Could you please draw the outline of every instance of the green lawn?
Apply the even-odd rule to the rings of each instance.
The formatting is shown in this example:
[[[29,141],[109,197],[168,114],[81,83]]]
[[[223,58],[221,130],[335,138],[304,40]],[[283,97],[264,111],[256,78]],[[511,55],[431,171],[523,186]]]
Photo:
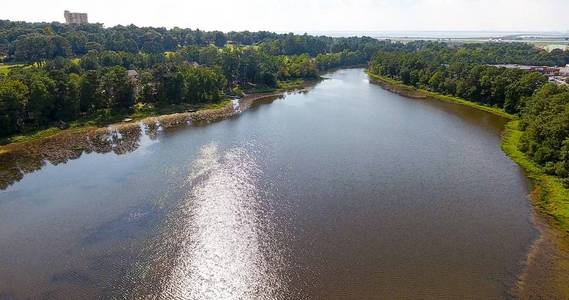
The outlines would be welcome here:
[[[10,69],[14,67],[23,66],[23,64],[6,64],[0,63],[0,74],[4,74],[4,75],[9,73]]]
[[[9,71],[10,66],[8,65],[0,64],[0,74],[4,74],[4,75],[8,73]]]

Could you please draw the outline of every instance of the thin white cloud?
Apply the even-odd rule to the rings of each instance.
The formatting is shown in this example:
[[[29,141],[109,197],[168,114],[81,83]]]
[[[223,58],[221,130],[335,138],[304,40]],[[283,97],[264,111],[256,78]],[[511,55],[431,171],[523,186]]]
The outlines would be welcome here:
[[[519,31],[569,31],[569,0],[287,0],[251,0],[247,1],[231,0],[192,0],[186,1],[164,0],[109,0],[89,1],[67,0],[20,0],[4,3],[0,12],[0,19],[35,21],[63,21],[63,10],[67,9],[89,13],[90,21],[103,23],[107,26],[119,24],[135,24],[141,26],[187,27],[211,30],[216,29],[225,31],[232,30],[311,31],[399,31],[426,30]]]

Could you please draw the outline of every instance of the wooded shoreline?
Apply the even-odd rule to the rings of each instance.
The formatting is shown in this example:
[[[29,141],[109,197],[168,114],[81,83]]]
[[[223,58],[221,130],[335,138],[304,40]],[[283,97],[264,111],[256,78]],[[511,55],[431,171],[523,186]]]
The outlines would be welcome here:
[[[320,80],[310,80],[296,86],[264,93],[253,93],[240,98],[238,107],[231,101],[225,101],[216,108],[208,108],[191,112],[183,112],[145,117],[127,122],[118,122],[101,127],[87,126],[54,131],[47,135],[23,141],[0,146],[0,165],[4,165],[0,173],[0,189],[3,189],[20,180],[28,173],[34,172],[42,168],[48,162],[55,165],[78,158],[84,153],[102,153],[113,152],[120,155],[131,152],[137,149],[142,131],[152,139],[156,138],[158,130],[187,126],[198,126],[215,122],[230,118],[246,110],[257,102],[265,99],[281,97],[290,92],[301,92],[315,85]]]
[[[205,121],[213,121],[218,120],[216,116],[219,112],[224,111],[233,105],[229,98],[219,102],[189,107],[178,107],[172,106],[153,109],[146,112],[139,113],[117,114],[109,117],[107,121],[99,124],[93,124],[89,121],[72,123],[68,128],[62,128],[52,127],[26,134],[17,135],[4,139],[4,144],[0,143],[0,154],[7,149],[16,145],[36,141],[57,135],[78,132],[83,132],[86,130],[92,130],[122,125],[129,123],[144,122],[149,119],[165,120],[175,118],[188,118],[192,115],[197,115]],[[313,80],[295,80],[290,82],[284,82],[282,88],[276,88],[271,91],[263,92],[253,92],[245,95],[239,99],[247,101],[251,99],[263,98],[271,96],[279,96],[288,92],[300,90],[313,85],[321,79]]]

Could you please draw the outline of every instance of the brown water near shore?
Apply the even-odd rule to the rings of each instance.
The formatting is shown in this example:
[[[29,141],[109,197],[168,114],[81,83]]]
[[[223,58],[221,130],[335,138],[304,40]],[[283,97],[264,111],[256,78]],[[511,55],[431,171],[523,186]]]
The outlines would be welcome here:
[[[538,202],[540,191],[536,187],[528,197],[528,201],[535,205],[535,209],[532,213],[532,222],[534,226],[539,232],[539,236],[533,243],[528,252],[526,261],[523,269],[520,273],[516,285],[512,288],[511,297],[518,299],[569,299],[569,235],[556,227],[556,221],[552,218],[541,213]],[[433,99],[426,94],[412,87],[408,87],[401,84],[396,85],[375,77],[371,80],[389,91],[406,97],[428,101],[437,101],[440,99]]]
[[[539,231],[539,236],[534,242],[528,252],[527,259],[523,270],[518,277],[518,281],[512,290],[512,297],[519,299],[569,299],[569,239],[566,233],[562,232],[551,225],[552,220],[535,212],[533,216],[533,223]]]
[[[150,121],[113,130],[106,129],[64,150],[73,158],[58,164],[44,163],[23,173],[25,158],[13,157],[22,175],[0,193],[0,299],[50,298],[205,299],[370,299],[375,298],[468,299],[500,299],[514,297],[518,281],[535,288],[535,295],[541,295],[535,279],[517,278],[527,266],[527,254],[539,237],[527,197],[532,188],[520,169],[503,154],[498,144],[506,119],[475,109],[449,103],[401,97],[369,83],[363,70],[339,70],[307,93],[288,94],[283,98],[255,102],[238,118],[230,118],[205,126],[162,126],[161,123],[183,125],[193,120],[183,117],[158,122]],[[38,150],[36,157],[51,157]],[[57,147],[46,142],[46,149]]]

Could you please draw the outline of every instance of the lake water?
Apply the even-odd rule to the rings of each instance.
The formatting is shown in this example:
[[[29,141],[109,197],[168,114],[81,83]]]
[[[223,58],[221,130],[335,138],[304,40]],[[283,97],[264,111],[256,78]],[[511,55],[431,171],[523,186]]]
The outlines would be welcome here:
[[[282,299],[463,298],[486,299],[507,298],[523,266],[529,247],[538,234],[531,224],[531,209],[527,197],[530,187],[521,170],[502,153],[499,144],[505,120],[491,114],[449,103],[404,98],[370,83],[362,69],[337,70],[309,91],[263,101],[234,118],[209,125],[154,131],[143,126],[126,134],[116,133],[103,151],[72,152],[66,163],[37,165],[0,192],[0,299],[152,298],[157,299]]]

